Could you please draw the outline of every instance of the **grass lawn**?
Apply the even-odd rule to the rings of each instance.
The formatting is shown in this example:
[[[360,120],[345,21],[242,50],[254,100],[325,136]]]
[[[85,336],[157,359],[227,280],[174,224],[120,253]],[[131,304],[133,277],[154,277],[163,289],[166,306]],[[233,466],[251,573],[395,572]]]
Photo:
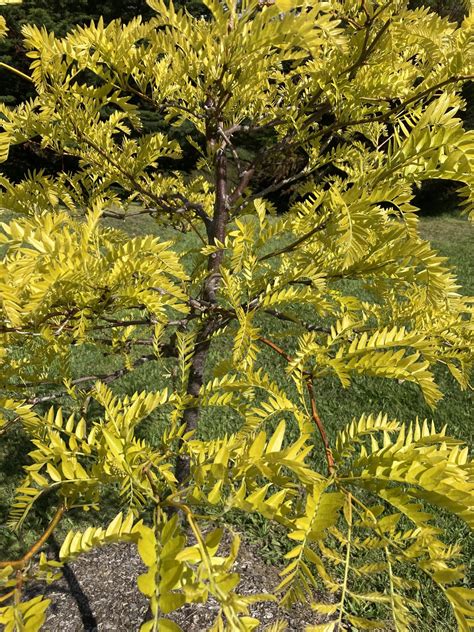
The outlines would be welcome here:
[[[472,446],[473,392],[461,392],[447,371],[438,370],[438,381],[445,396],[434,413],[424,404],[420,391],[413,384],[400,384],[395,381],[366,378],[354,379],[352,387],[345,391],[336,379],[322,379],[317,385],[319,411],[332,437],[346,423],[363,412],[386,412],[402,421],[411,421],[417,416],[433,418],[439,426],[447,424],[450,434],[465,440]],[[0,558],[13,557],[34,541],[40,529],[47,521],[40,506],[32,514],[25,533],[21,534],[21,539],[3,526],[11,497],[18,482],[19,465],[26,462],[25,455],[29,448],[24,435],[18,430],[1,438],[0,446]],[[421,230],[423,237],[430,240],[456,266],[463,293],[474,295],[474,261],[473,232],[466,220],[448,215],[422,219]],[[287,546],[279,531],[256,519],[234,516],[233,520],[246,532],[249,539],[258,542],[263,555],[270,562],[277,562]],[[431,594],[430,587],[423,586],[418,597],[426,606],[419,629],[440,631],[455,630],[456,626],[449,614],[445,602]],[[163,365],[150,363],[114,383],[114,389],[122,393],[129,393],[146,388],[154,389],[163,385]],[[233,429],[238,420],[215,408],[201,419],[201,436],[218,436]],[[107,359],[83,347],[80,355],[75,360],[77,374],[92,370],[106,373],[117,368]],[[468,528],[446,516],[441,516],[440,520],[448,529],[451,543],[462,542],[466,552],[466,564],[470,563],[474,552]],[[283,361],[270,352],[261,355],[261,365],[276,381],[285,382]],[[146,218],[140,216],[129,230],[133,234],[156,231],[155,225]],[[152,416],[142,427],[143,435],[152,440],[156,435],[161,419]],[[71,516],[64,520],[61,528],[62,532],[74,526],[79,527],[87,523],[87,516]],[[223,345],[221,341],[211,349],[210,366],[215,365],[223,355]],[[105,521],[116,512],[116,496],[111,492],[109,516],[107,511],[100,517]],[[315,465],[322,464],[319,456],[315,455]]]

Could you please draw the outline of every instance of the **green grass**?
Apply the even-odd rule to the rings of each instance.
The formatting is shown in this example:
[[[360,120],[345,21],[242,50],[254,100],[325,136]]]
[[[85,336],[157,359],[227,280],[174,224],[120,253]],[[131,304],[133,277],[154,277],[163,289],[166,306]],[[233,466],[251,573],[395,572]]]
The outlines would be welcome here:
[[[445,395],[434,413],[427,407],[419,390],[413,384],[400,384],[395,381],[366,378],[355,378],[350,389],[344,390],[336,379],[322,378],[317,385],[318,408],[332,438],[345,423],[364,412],[384,412],[403,421],[413,420],[415,416],[433,418],[439,426],[447,424],[450,434],[462,439],[472,446],[472,414],[474,399],[472,392],[462,392],[447,371],[437,370],[438,383]],[[441,254],[446,255],[457,269],[463,294],[474,294],[474,249],[472,245],[472,230],[466,220],[448,216],[424,218],[421,224],[422,235],[431,241]],[[4,524],[12,494],[19,481],[19,466],[25,462],[29,444],[21,431],[17,430],[1,438],[0,447],[0,525]],[[232,521],[246,531],[249,539],[258,542],[264,557],[271,562],[277,562],[287,547],[283,534],[256,517],[245,518],[233,513]],[[45,507],[38,507],[32,514],[21,540],[5,527],[0,527],[0,557],[14,557],[31,544],[46,524]],[[113,388],[120,393],[130,393],[147,388],[156,389],[165,383],[166,361],[146,365],[116,382]],[[444,601],[432,594],[425,584],[419,597],[425,606],[420,630],[456,630]],[[213,409],[203,414],[200,425],[200,432],[203,437],[219,436],[236,428],[239,422],[236,417],[221,409]],[[113,371],[116,366],[115,362],[90,348],[82,347],[81,352],[74,357],[74,372],[78,375]],[[464,525],[442,514],[439,519],[442,526],[447,527],[451,543],[462,542],[466,552],[466,565],[473,557],[472,539]],[[264,370],[283,386],[286,382],[283,361],[265,349],[259,361]],[[156,440],[165,417],[161,415],[153,415],[141,427],[141,434],[151,441]],[[158,227],[148,217],[139,216],[127,230],[134,235],[153,232],[158,234]],[[220,339],[211,350],[209,361],[210,369],[225,357],[228,345]],[[80,528],[89,521],[88,515],[70,515],[63,522],[59,536],[71,527]],[[116,494],[110,489],[110,501],[101,516],[103,523],[116,512]],[[315,466],[323,466],[321,453],[315,453],[314,458]],[[166,238],[173,236],[160,228],[159,234]],[[186,235],[182,237],[188,246],[193,237]],[[281,324],[281,334],[285,331],[285,325]],[[116,226],[124,226],[117,222],[112,222]]]

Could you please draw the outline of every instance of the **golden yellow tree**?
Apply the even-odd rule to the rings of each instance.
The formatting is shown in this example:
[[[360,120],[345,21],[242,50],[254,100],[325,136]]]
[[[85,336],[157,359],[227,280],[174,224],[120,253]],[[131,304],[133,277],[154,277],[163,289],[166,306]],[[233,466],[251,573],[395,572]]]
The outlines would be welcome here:
[[[19,421],[33,444],[24,479],[11,509],[11,525],[21,527],[37,499],[48,494],[54,518],[42,538],[22,559],[2,562],[0,576],[6,595],[0,617],[7,630],[37,630],[43,623],[48,599],[20,600],[32,558],[66,513],[101,508],[106,485],[119,485],[125,510],[109,525],[67,535],[60,552],[62,563],[104,542],[133,540],[149,571],[139,578],[138,587],[150,600],[152,617],[141,630],[178,630],[166,615],[187,602],[202,602],[212,595],[222,607],[212,630],[252,630],[260,623],[249,615],[250,598],[237,594],[238,575],[231,571],[240,544],[236,536],[227,558],[217,554],[223,531],[206,529],[231,510],[255,512],[283,526],[292,542],[278,591],[284,602],[313,599],[318,580],[336,596],[333,604],[312,603],[315,610],[328,615],[328,623],[308,629],[333,631],[348,623],[360,629],[389,626],[406,631],[417,618],[416,581],[408,577],[413,567],[440,588],[453,608],[461,630],[470,630],[474,617],[458,549],[442,542],[433,507],[442,507],[472,525],[472,465],[463,446],[429,421],[404,422],[371,412],[343,427],[332,444],[317,411],[318,379],[334,373],[345,388],[359,374],[414,382],[432,408],[442,395],[431,372],[436,363],[445,363],[463,388],[467,386],[472,359],[472,301],[460,295],[453,270],[419,234],[412,185],[433,177],[458,180],[468,213],[473,201],[473,132],[465,132],[457,113],[465,106],[459,89],[473,76],[472,16],[458,27],[424,9],[408,10],[404,0],[206,1],[211,18],[198,19],[159,0],[150,0],[155,18],[78,27],[62,39],[35,27],[23,28],[37,98],[12,109],[1,105],[0,155],[7,161],[10,146],[33,139],[46,149],[77,158],[76,173],[30,174],[18,183],[0,177],[0,204],[10,215],[1,226],[0,321],[4,431]],[[114,380],[144,364],[158,366],[164,379],[155,388],[122,398],[113,389]],[[79,349],[91,346],[123,362],[110,374],[75,374],[74,359]],[[240,418],[235,431],[205,442],[200,434],[210,408]],[[164,237],[132,236],[105,223],[108,218],[130,222],[144,213],[156,219]],[[192,174],[178,170],[182,149],[174,133],[189,127],[188,141],[201,156]],[[285,366],[287,384],[283,387],[258,367],[262,350],[271,350]],[[158,409],[167,418],[156,445],[139,437],[139,424]],[[166,133],[142,134],[142,104],[162,114]],[[289,209],[278,216],[267,197],[292,185]],[[355,616],[348,603],[363,601],[381,605],[374,620]],[[209,368],[209,349],[230,340],[220,364]],[[58,566],[42,555],[37,571],[52,578]],[[321,450],[327,467],[317,472],[309,455]],[[358,298],[345,280],[364,285],[366,299]],[[373,588],[358,593],[360,576]],[[141,519],[151,507],[153,522]],[[258,150],[242,151],[252,141]]]

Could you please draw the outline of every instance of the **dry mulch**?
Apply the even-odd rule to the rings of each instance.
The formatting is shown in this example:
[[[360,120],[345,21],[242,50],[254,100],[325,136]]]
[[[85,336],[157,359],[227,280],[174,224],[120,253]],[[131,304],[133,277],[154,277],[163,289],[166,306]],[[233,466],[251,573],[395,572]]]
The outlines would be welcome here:
[[[136,577],[146,570],[132,544],[117,544],[101,547],[81,556],[74,562],[64,568],[62,579],[49,586],[38,584],[29,586],[25,599],[42,593],[51,600],[43,630],[47,632],[137,632],[147,616],[148,602],[136,587]],[[266,564],[259,558],[257,547],[242,542],[238,560],[234,568],[242,577],[237,591],[241,594],[271,593],[281,579],[276,568]],[[259,602],[251,606],[251,613],[263,623],[258,629],[262,631],[274,621],[286,620],[289,632],[302,632],[307,625],[321,623],[322,619],[306,604],[295,606],[286,611],[276,602]],[[210,599],[206,604],[185,605],[170,616],[186,632],[205,632],[212,624],[218,611],[218,603]]]

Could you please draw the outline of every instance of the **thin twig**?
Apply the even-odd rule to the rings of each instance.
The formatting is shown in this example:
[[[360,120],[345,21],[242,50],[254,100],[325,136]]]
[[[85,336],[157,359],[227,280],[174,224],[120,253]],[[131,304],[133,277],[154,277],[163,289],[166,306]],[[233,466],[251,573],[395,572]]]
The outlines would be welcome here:
[[[204,222],[207,231],[209,231],[212,220],[207,214],[201,204],[194,203],[187,199],[181,194],[174,194],[166,196],[160,196],[149,190],[143,187],[133,174],[130,173],[118,163],[92,139],[86,134],[74,126],[77,137],[82,139],[103,158],[115,169],[130,182],[132,188],[143,196],[151,200],[163,211],[170,214],[175,213],[180,209],[169,205],[169,200],[174,198],[180,200],[184,210],[193,210],[200,219]]]
[[[306,378],[306,383],[311,405],[311,412],[312,418],[318,430],[324,445],[329,474],[332,475],[335,470],[335,463],[325,429],[317,410],[311,373],[304,371],[303,374]],[[269,339],[263,337],[259,337],[258,340],[268,346],[282,357],[289,363],[293,361],[292,357],[288,355],[285,351]]]
[[[142,215],[151,215],[159,213],[161,209],[153,208],[149,208],[143,209],[139,211],[129,212],[120,213],[112,210],[104,211],[101,216],[118,220],[125,220],[134,217]]]
[[[4,435],[10,427],[14,425],[19,422],[22,419],[18,416],[14,418],[7,421],[0,428],[0,436]]]
[[[155,354],[148,354],[140,357],[134,361],[131,368],[123,367],[107,375],[95,375],[85,376],[76,379],[71,382],[72,387],[82,384],[90,382],[100,381],[107,384],[125,375],[147,362],[158,359]],[[39,396],[26,400],[26,404],[35,405],[52,401],[64,395],[65,391],[62,391],[43,396]]]
[[[242,170],[241,165],[240,158],[236,150],[229,137],[223,129],[222,126],[219,126],[218,129],[219,134],[222,138],[224,142],[224,148],[226,144],[230,149],[233,156],[236,162],[237,167],[240,174]]]
[[[286,352],[273,342],[268,339],[264,337],[259,337],[258,340],[268,346],[285,359],[288,363],[292,363],[292,358]]]
[[[276,256],[290,252],[309,239],[318,232],[324,230],[326,226],[325,222],[324,224],[315,227],[293,242],[287,246],[283,248],[263,256],[258,259],[259,262],[264,261]]]
[[[287,185],[292,183],[306,176],[310,175],[311,172],[305,169],[294,175],[283,179],[270,185],[263,189],[245,198],[245,199],[237,208],[234,212],[239,212],[250,202],[256,199],[259,199],[270,193],[276,192]],[[245,172],[247,174],[253,175],[255,168],[253,167]],[[239,196],[236,196],[237,189],[232,195],[233,200],[236,201]],[[243,186],[242,193],[244,188]]]
[[[240,173],[240,179],[238,184],[235,188],[233,192],[229,196],[229,205],[232,206],[242,195],[249,184],[251,179],[255,172],[255,168],[250,168]],[[245,200],[245,204],[247,204],[248,200],[249,199]]]
[[[310,399],[312,416],[313,420],[317,427],[324,445],[326,454],[326,458],[330,476],[335,470],[335,464],[333,456],[324,426],[320,418],[317,410],[312,379],[308,377],[306,381],[306,384]]]
[[[316,332],[328,334],[331,332],[329,328],[302,321],[296,318],[291,315],[284,313],[279,310],[273,309],[265,309],[264,312],[280,320],[284,321],[291,322],[300,326],[310,332]]]
[[[379,41],[391,24],[391,20],[389,19],[384,24],[374,38],[370,45],[368,44],[371,26],[372,26],[373,20],[368,21],[364,40],[360,56],[355,63],[341,74],[349,73],[349,78],[350,80],[354,79],[357,71],[365,62],[371,54]]]
[[[367,117],[345,122],[335,123],[321,130],[316,135],[324,134],[349,127],[369,123],[380,122],[384,122],[390,119],[390,117],[399,113],[404,110],[407,106],[425,97],[451,83],[470,81],[470,80],[474,79],[474,75],[467,75],[463,76],[454,76],[419,93],[408,99],[394,108],[382,114],[372,117]]]
[[[229,137],[235,133],[244,133],[259,132],[269,128],[274,127],[285,122],[281,119],[275,119],[264,124],[263,122],[261,125],[247,125],[238,123],[225,130],[226,135]]]
[[[138,319],[125,320],[113,319],[105,317],[100,318],[107,322],[107,325],[99,325],[90,329],[92,330],[109,329],[115,327],[127,327],[131,326],[152,325],[157,324],[157,322],[150,318]]]

